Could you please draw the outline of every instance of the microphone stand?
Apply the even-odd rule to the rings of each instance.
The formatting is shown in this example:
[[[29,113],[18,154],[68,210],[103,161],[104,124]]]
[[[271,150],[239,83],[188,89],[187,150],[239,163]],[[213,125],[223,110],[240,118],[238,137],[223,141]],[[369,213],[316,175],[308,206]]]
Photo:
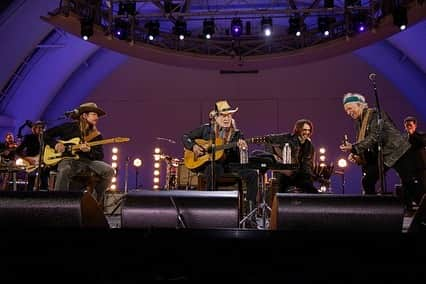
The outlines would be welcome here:
[[[37,174],[37,183],[36,185],[37,191],[40,191],[41,182],[42,168],[43,155],[44,143],[44,127],[43,127],[38,135],[39,144],[40,144],[38,161]]]
[[[170,198],[171,202],[174,207],[176,211],[177,217],[177,223],[176,227],[177,229],[182,228],[187,228],[187,227],[184,221],[183,216],[179,208],[175,202],[173,197],[171,195]]]
[[[211,182],[212,190],[215,191],[216,189],[216,180],[215,161],[216,147],[215,142],[216,138],[215,131],[216,125],[215,118],[212,118],[210,135],[211,145]]]
[[[380,193],[384,194],[385,193],[387,192],[386,187],[384,167],[383,148],[382,133],[383,125],[383,121],[381,109],[378,94],[375,78],[376,75],[373,72],[369,77],[373,84],[374,93],[376,102],[376,107],[378,111],[377,124],[378,122],[378,159],[377,164],[378,162],[378,167],[380,183]]]

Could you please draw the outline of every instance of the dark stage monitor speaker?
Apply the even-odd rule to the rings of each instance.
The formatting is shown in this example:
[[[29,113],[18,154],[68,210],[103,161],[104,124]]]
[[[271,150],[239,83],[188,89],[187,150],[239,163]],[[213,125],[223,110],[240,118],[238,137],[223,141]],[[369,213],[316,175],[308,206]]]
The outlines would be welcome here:
[[[315,231],[356,232],[402,232],[403,219],[404,215],[404,206],[396,196],[356,195],[316,194],[300,194],[278,193],[275,197],[273,203],[271,217],[271,229],[285,231]]]
[[[239,220],[238,200],[239,196],[238,191],[204,191],[182,190],[160,191],[143,190],[129,193],[125,196],[122,206],[121,228],[238,228]]]
[[[0,193],[0,227],[5,228],[102,228],[110,228],[104,214],[91,194],[87,192],[67,192],[63,191],[51,192],[44,191],[28,192],[22,192],[4,191]]]

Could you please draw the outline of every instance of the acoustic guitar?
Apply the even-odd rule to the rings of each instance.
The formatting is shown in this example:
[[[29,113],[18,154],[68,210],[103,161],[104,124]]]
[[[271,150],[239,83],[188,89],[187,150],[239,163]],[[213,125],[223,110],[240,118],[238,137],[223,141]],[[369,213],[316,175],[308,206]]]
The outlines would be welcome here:
[[[205,164],[206,162],[211,161],[212,157],[212,146],[211,141],[202,139],[195,139],[195,143],[205,149],[207,149],[203,155],[197,157],[194,152],[185,148],[184,151],[184,164],[188,169],[193,170],[198,168]],[[237,147],[237,142],[233,142],[225,144],[223,143],[223,139],[219,138],[216,138],[215,143],[215,160],[218,160],[222,158],[224,154],[224,150],[232,148]],[[244,140],[248,143],[254,143],[256,144],[265,143],[265,137],[255,137]]]
[[[43,160],[46,166],[51,166],[55,165],[63,159],[65,158],[72,159],[79,159],[77,152],[81,149],[80,138],[77,137],[66,141],[60,140],[57,141],[65,145],[65,150],[63,153],[57,152],[52,148],[48,145],[45,146]],[[92,146],[107,144],[127,142],[130,141],[130,138],[120,137],[117,137],[108,139],[95,141],[91,142],[87,142],[87,145],[91,147]]]
[[[17,164],[17,166],[23,167],[27,173],[30,173],[37,169],[38,169],[39,165],[39,155],[32,157],[26,157],[26,158],[30,158],[34,160],[35,162],[35,164],[31,164],[29,161],[25,160],[25,158],[21,158],[21,160],[22,160],[20,164]]]

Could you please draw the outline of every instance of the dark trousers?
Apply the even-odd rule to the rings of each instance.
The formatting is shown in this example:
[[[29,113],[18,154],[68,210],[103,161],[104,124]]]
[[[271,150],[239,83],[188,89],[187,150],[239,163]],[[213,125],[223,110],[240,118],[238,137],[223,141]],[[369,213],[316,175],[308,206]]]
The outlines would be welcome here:
[[[415,159],[413,151],[408,151],[391,167],[394,168],[400,177],[404,192],[404,203],[408,204],[413,201],[419,204],[422,197],[425,192],[423,181],[423,179],[417,176],[418,170],[417,172],[415,168],[414,157]],[[364,176],[362,180],[362,183],[365,194],[376,194],[375,190],[375,186],[380,177],[379,176],[379,171],[377,162],[375,163],[369,163],[363,167]],[[385,173],[391,168],[384,166]]]
[[[274,173],[279,187],[279,192],[282,193],[286,193],[290,192],[289,189],[293,186],[297,188],[300,192],[307,193],[318,193],[317,189],[313,184],[312,180],[307,176],[303,174],[298,173],[287,176],[287,175],[277,172],[278,173]]]
[[[34,188],[38,189],[37,188],[38,185],[36,184],[37,180],[36,178],[37,176],[38,171],[37,169],[32,172],[28,174],[27,179],[28,182],[27,187],[27,191],[33,191]],[[44,190],[48,190],[48,184],[49,174],[50,170],[45,169],[47,168],[42,168],[44,169],[41,169],[40,174],[41,179],[40,182],[40,189]]]
[[[216,184],[217,186],[217,179],[225,173],[235,173],[239,175],[243,181],[245,181],[247,188],[247,200],[251,201],[256,204],[257,193],[258,191],[258,173],[255,169],[237,168],[229,168],[220,163],[215,163],[215,168]],[[208,190],[215,190],[213,187],[212,178],[211,163],[208,163],[205,167],[203,171],[206,177],[206,185]]]

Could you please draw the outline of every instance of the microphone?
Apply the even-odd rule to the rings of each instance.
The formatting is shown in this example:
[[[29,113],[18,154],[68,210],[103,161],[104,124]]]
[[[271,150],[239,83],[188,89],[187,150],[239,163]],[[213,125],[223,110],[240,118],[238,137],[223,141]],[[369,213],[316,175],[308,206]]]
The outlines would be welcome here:
[[[69,117],[73,115],[79,115],[79,113],[78,109],[74,109],[70,111],[67,111],[63,114],[67,117]]]
[[[157,140],[161,140],[166,141],[170,143],[174,144],[177,142],[171,139],[160,137],[156,137]]]
[[[374,73],[370,73],[368,77],[370,81],[375,81],[376,77],[376,74]]]

